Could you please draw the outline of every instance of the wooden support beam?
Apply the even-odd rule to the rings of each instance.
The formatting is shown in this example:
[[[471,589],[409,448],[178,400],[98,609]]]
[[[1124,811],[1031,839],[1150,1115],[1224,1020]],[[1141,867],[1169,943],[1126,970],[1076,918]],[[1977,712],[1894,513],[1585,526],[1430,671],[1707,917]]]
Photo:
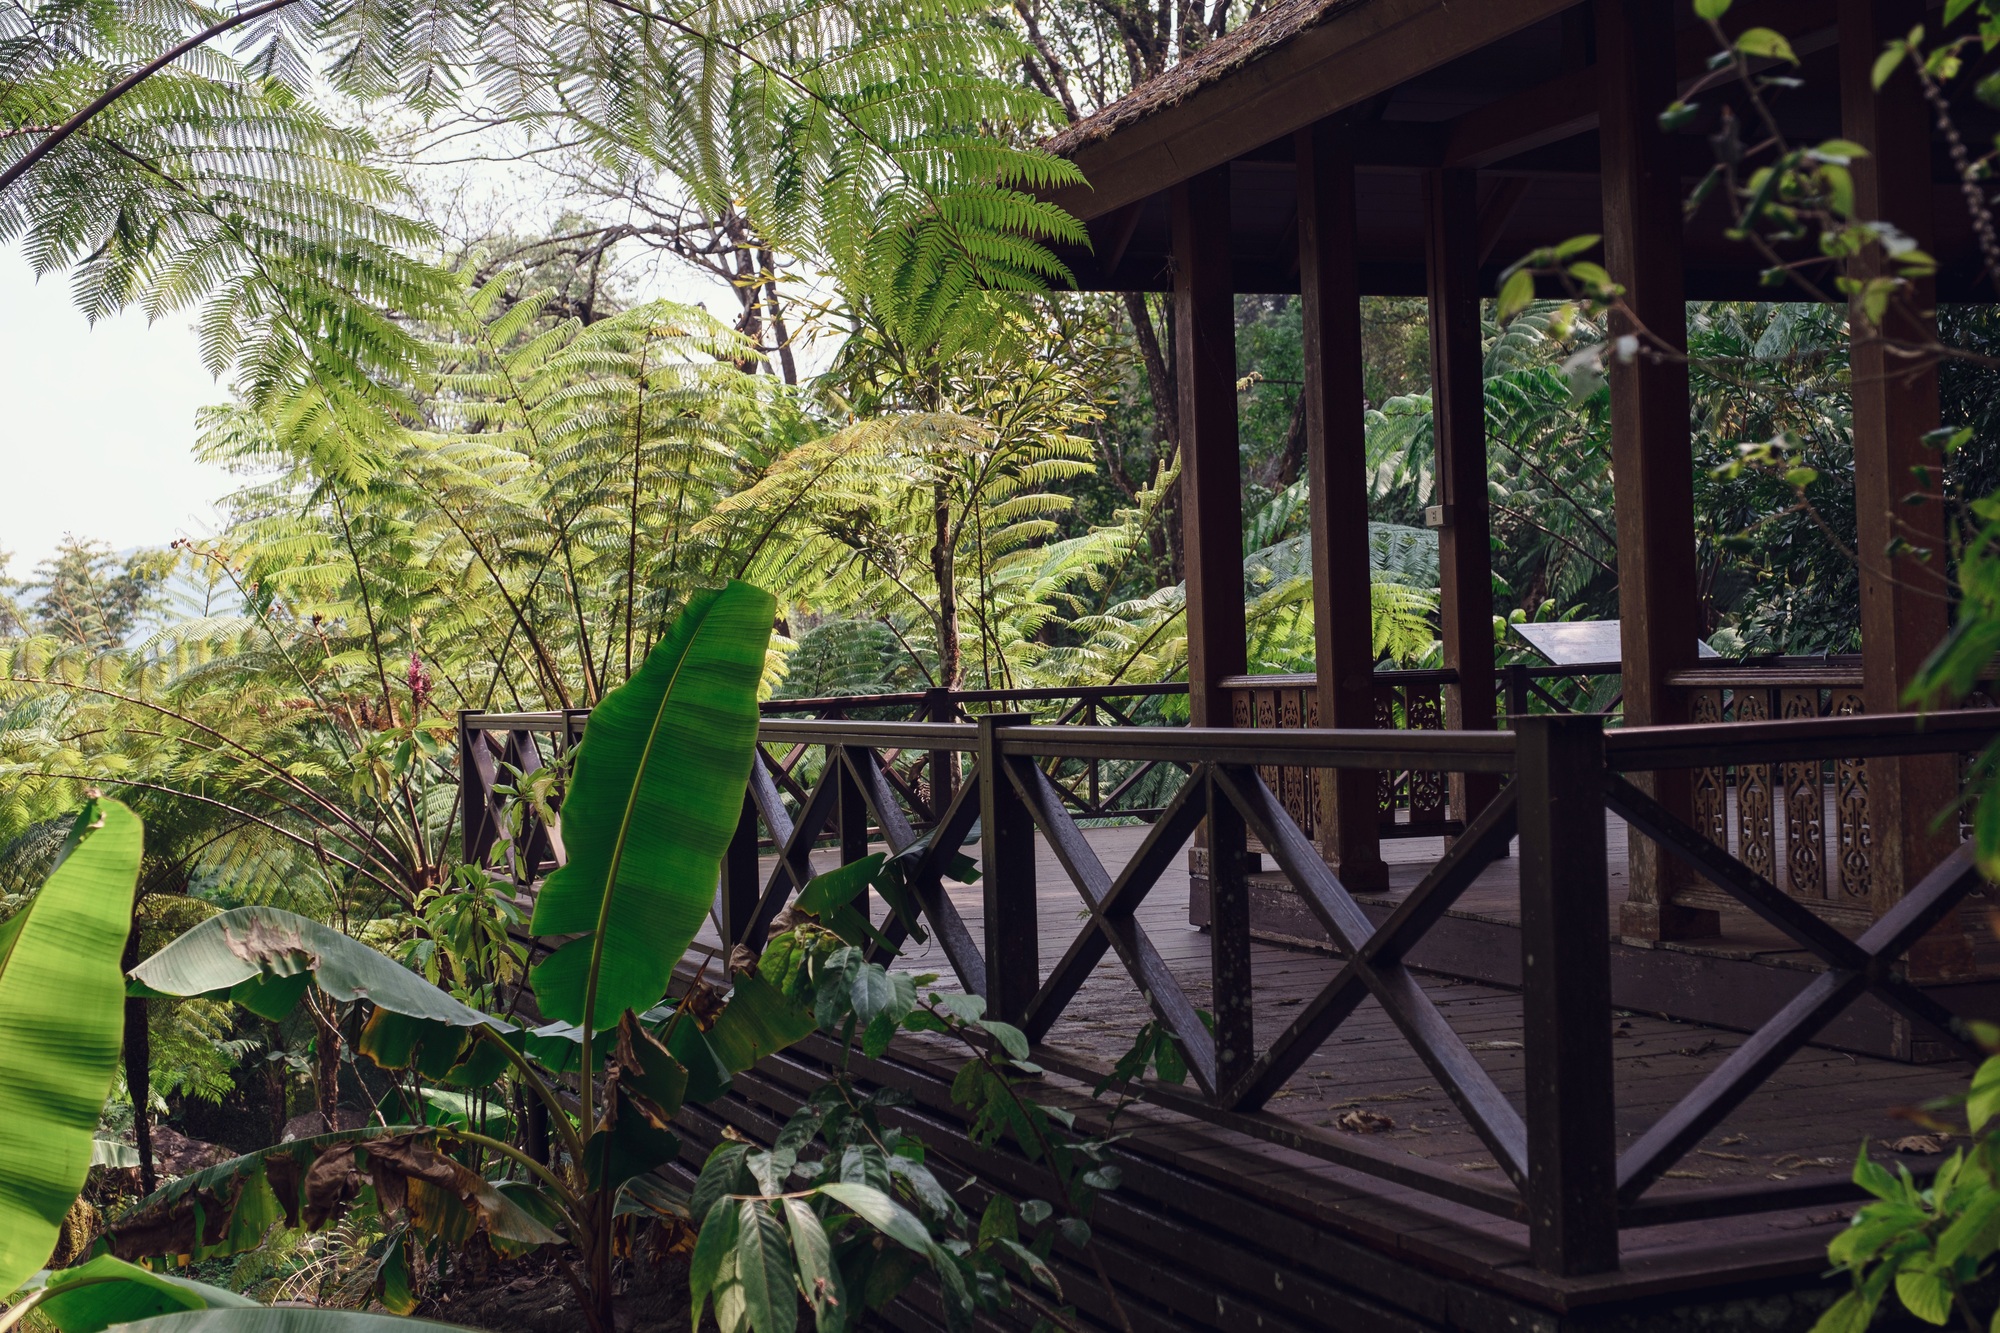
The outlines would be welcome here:
[[[1242,553],[1241,467],[1237,422],[1233,278],[1230,261],[1230,167],[1225,164],[1172,188],[1175,349],[1181,446],[1180,504],[1183,524],[1190,722],[1194,726],[1230,726],[1232,713],[1222,681],[1247,669]],[[1220,958],[1232,912],[1248,910],[1243,876],[1248,867],[1241,819],[1227,816],[1204,824],[1190,858],[1190,914],[1198,915],[1197,902],[1208,894],[1215,950]]]
[[[1374,0],[1312,26],[1253,61],[1203,84],[1194,60],[1169,74],[1187,93],[1098,137],[1089,124],[1056,138],[1057,148],[1078,164],[1089,183],[1053,191],[1051,200],[1085,222],[1220,165],[1255,148],[1385,92],[1460,55],[1477,50],[1569,8],[1575,0],[1509,0],[1506,4],[1442,5],[1433,0]]]
[[[1642,339],[1633,355],[1611,357],[1609,369],[1622,632],[1624,717],[1629,726],[1686,722],[1668,677],[1695,664],[1699,625],[1687,368],[1674,354],[1686,347],[1680,184],[1657,113],[1674,98],[1673,11],[1655,0],[1595,0],[1606,267],[1626,293],[1611,322],[1610,337]],[[1674,906],[1671,895],[1687,875],[1648,838],[1632,841],[1630,889],[1620,917],[1621,934],[1648,939],[1690,938],[1719,932],[1718,913]],[[1635,782],[1677,818],[1687,820],[1693,811],[1689,777],[1684,770],[1637,775]]]
[[[1358,275],[1355,259],[1355,168],[1346,138],[1336,126],[1325,122],[1296,136],[1298,254],[1301,292],[1305,429],[1313,570],[1318,725],[1334,729],[1374,726],[1372,608]],[[1380,854],[1376,773],[1360,769],[1320,770],[1319,842],[1325,861],[1350,892],[1385,892],[1389,878]]]
[[[1598,128],[1601,73],[1586,64],[1460,116],[1449,123],[1440,161],[1446,167],[1486,168],[1533,149],[1556,143]],[[1732,30],[1761,25],[1783,32],[1800,54],[1816,50],[1832,41],[1824,0],[1762,0],[1735,8],[1729,17]],[[1674,75],[1681,86],[1704,75],[1717,46],[1705,25],[1693,24],[1673,35]],[[1566,24],[1566,47],[1583,37],[1584,24]],[[1565,14],[1565,20],[1589,12],[1579,9]]]
[[[725,949],[747,939],[753,929],[762,886],[758,840],[759,818],[754,800],[746,793],[738,826],[726,850],[722,863],[718,923]]]
[[[1031,714],[988,714],[979,718],[978,758],[980,782],[981,853],[987,1013],[1003,1022],[1020,1023],[1040,984],[1035,825],[1008,773],[997,743],[998,728],[1031,724]]]
[[[1235,382],[1234,302],[1229,252],[1230,200],[1227,165],[1174,187],[1172,192],[1176,374],[1182,439],[1180,484],[1186,578],[1191,726],[1227,726],[1230,714],[1221,680],[1247,670],[1243,580],[1241,479]]]
[[[1618,1267],[1615,1121],[1609,932],[1603,905],[1607,891],[1603,797],[1605,766],[1602,719],[1592,714],[1517,718],[1523,1027],[1528,1177],[1526,1195],[1532,1259],[1545,1271],[1566,1276],[1608,1271]]]
[[[1438,532],[1441,581],[1440,616],[1445,667],[1458,673],[1457,683],[1446,689],[1446,727],[1485,731],[1495,726],[1496,704],[1492,619],[1490,531],[1478,274],[1478,214],[1475,176],[1472,172],[1440,171],[1427,174],[1425,194],[1429,321],[1438,502],[1428,520]],[[1495,777],[1485,774],[1452,774],[1451,817],[1470,823],[1498,790]]]
[[[1857,540],[1860,575],[1864,707],[1871,713],[1896,712],[1921,662],[1948,632],[1948,580],[1944,572],[1945,518],[1941,500],[1905,501],[1914,492],[1935,492],[1935,485],[1918,485],[1910,469],[1940,459],[1922,440],[1940,422],[1937,370],[1930,358],[1899,355],[1896,348],[1935,341],[1931,284],[1919,284],[1908,306],[1898,303],[1878,330],[1856,309],[1850,313]],[[1907,69],[1899,69],[1877,92],[1871,82],[1875,53],[1925,19],[1923,0],[1839,0],[1842,132],[1870,151],[1853,165],[1857,215],[1890,220],[1925,249],[1932,248],[1930,120],[1920,86]],[[1879,916],[1949,854],[1957,842],[1955,819],[1937,830],[1932,823],[1957,795],[1956,763],[1941,756],[1870,760],[1867,765],[1873,906]],[[1956,913],[1911,950],[1911,972],[1932,979],[1969,970],[1973,959]],[[1851,275],[1864,280],[1885,272],[1882,256],[1872,248],[1852,263]],[[1898,539],[1934,553],[1928,562],[1888,549]]]

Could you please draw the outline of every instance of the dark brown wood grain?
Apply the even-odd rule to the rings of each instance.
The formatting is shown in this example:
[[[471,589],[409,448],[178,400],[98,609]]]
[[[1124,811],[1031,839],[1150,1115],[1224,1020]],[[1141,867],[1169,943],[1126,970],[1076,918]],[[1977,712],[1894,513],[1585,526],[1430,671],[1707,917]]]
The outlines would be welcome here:
[[[1373,599],[1370,566],[1359,284],[1354,262],[1354,162],[1340,127],[1324,122],[1296,135],[1304,408],[1313,574],[1317,725],[1330,728],[1367,728],[1374,724]],[[1375,807],[1376,774],[1364,769],[1318,775],[1317,836],[1323,855],[1353,892],[1377,892],[1387,888],[1387,869],[1381,859]]]

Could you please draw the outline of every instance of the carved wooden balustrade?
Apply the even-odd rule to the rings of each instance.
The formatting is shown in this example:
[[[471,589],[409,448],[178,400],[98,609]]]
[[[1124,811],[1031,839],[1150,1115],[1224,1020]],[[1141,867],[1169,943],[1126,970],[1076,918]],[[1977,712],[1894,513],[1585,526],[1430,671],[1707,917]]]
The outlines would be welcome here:
[[[1506,711],[1496,722],[1504,727],[1507,717],[1578,711],[1601,695],[1601,711],[1616,705],[1615,677],[1593,668],[1509,665],[1495,672]],[[1223,680],[1231,705],[1231,725],[1237,728],[1293,730],[1320,726],[1316,676],[1303,673],[1235,676]],[[1463,824],[1448,813],[1445,775],[1435,770],[1383,770],[1379,775],[1377,801],[1378,831],[1383,838],[1410,838],[1461,833]],[[1375,727],[1392,731],[1437,731],[1445,726],[1445,690],[1458,680],[1454,670],[1398,670],[1375,672]],[[1313,836],[1320,803],[1318,772],[1301,766],[1266,766],[1259,774],[1308,836]]]
[[[767,749],[818,751],[817,779],[790,798],[769,764],[755,767],[737,835],[725,859],[713,914],[722,948],[761,948],[776,917],[814,873],[811,853],[831,833],[850,862],[878,843],[911,859],[905,883],[958,984],[1029,1035],[1039,1064],[1090,1081],[1107,1071],[1050,1036],[1099,963],[1113,955],[1132,994],[1184,1047],[1192,1087],[1146,1081],[1134,1090],[1145,1099],[1229,1129],[1304,1151],[1397,1186],[1526,1224],[1534,1263],[1553,1274],[1586,1274],[1618,1267],[1620,1229],[1797,1208],[1856,1196],[1841,1178],[1693,1189],[1662,1180],[1791,1056],[1862,996],[1872,996],[1976,1056],[1954,1015],[1901,975],[1897,959],[1981,881],[1968,846],[1911,886],[1882,917],[1851,937],[1636,787],[1628,773],[1834,762],[1844,757],[1961,753],[2000,735],[2000,714],[1987,709],[1933,717],[1861,716],[1608,730],[1599,715],[1518,717],[1502,732],[1035,726],[1017,714],[946,723],[771,719],[760,730]],[[1605,813],[1610,812],[1817,959],[1795,998],[1626,1143],[1615,1119]],[[1287,768],[1496,773],[1506,785],[1379,926],[1330,869],[1264,773]],[[1499,1168],[1491,1181],[1272,1110],[1273,1099],[1322,1047],[1343,1058],[1334,1034],[1371,998],[1423,1063]],[[1206,973],[1209,1015],[1162,956],[1136,912],[1204,822],[1215,866],[1243,866],[1253,836],[1327,931],[1340,957],[1326,960],[1322,988],[1298,1006],[1255,1012],[1246,876],[1217,874]],[[1522,1094],[1506,1094],[1404,961],[1502,848],[1519,836]],[[1134,854],[1115,872],[1101,860],[1050,768],[1072,758],[1169,765],[1182,776]],[[951,754],[959,780],[928,834],[918,832],[908,792],[889,778],[889,755]],[[1049,920],[1038,895],[1038,844],[1045,845],[1078,901]],[[968,888],[950,875],[976,824],[980,878]],[[1073,917],[1081,924],[1045,970],[1041,932]],[[472,716],[465,726],[515,737],[529,720]],[[893,946],[907,937],[899,916],[877,921]],[[565,734],[571,719],[552,713],[541,730]]]
[[[1856,755],[1778,763],[1715,764],[1693,770],[1694,825],[1717,846],[1731,851],[1743,863],[1827,920],[1857,925],[1872,921],[1876,874],[1866,758]],[[1859,657],[1773,659],[1754,664],[1707,665],[1675,674],[1669,682],[1683,694],[1688,721],[1704,725],[1857,716],[1865,713]],[[1676,893],[1680,905],[1709,908],[1733,906],[1712,888],[1697,887]],[[1968,700],[1968,707],[1993,707],[1983,693]]]

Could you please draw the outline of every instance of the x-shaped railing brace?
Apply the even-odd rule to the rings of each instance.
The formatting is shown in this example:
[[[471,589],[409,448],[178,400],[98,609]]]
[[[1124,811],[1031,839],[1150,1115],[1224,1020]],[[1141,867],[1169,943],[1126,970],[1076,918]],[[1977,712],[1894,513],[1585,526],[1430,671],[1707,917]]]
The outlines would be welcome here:
[[[772,922],[789,899],[812,879],[811,851],[836,811],[841,773],[851,774],[892,852],[901,852],[918,839],[897,803],[874,750],[858,747],[829,747],[829,762],[794,821],[786,810],[772,773],[763,764],[753,765],[748,793],[778,849],[777,863],[761,895],[745,946],[761,950]],[[985,967],[976,941],[942,886],[942,878],[965,835],[978,816],[977,774],[962,783],[955,801],[934,833],[922,861],[908,883],[962,984],[973,994],[985,991]],[[883,928],[892,943],[900,943],[906,932],[901,922],[892,918]]]
[[[1864,994],[1871,994],[1909,1017],[1934,1028],[1976,1057],[1979,1052],[1955,1014],[1892,970],[1897,959],[1956,906],[1980,878],[1970,845],[1960,847],[1857,939],[1852,940],[1680,819],[1620,774],[1605,775],[1606,805],[1633,826],[1825,962],[1828,966],[1623,1153],[1617,1167],[1618,1203],[1630,1205],[1798,1050]]]
[[[1467,830],[1423,883],[1378,930],[1252,767],[1204,764],[1182,785],[1132,859],[1114,880],[1062,805],[1060,792],[1035,764],[1009,760],[1007,772],[1065,871],[1084,899],[1091,918],[1029,1004],[1022,1026],[1034,1041],[1043,1038],[1108,949],[1116,952],[1154,1014],[1181,1041],[1191,1074],[1213,1102],[1225,1108],[1256,1110],[1285,1083],[1367,995],[1374,995],[1515,1182],[1526,1177],[1526,1133],[1520,1117],[1402,962],[1402,957],[1514,836],[1514,795],[1509,788]],[[1349,959],[1337,976],[1242,1077],[1218,1088],[1215,1043],[1135,916],[1136,909],[1218,798],[1233,803]]]

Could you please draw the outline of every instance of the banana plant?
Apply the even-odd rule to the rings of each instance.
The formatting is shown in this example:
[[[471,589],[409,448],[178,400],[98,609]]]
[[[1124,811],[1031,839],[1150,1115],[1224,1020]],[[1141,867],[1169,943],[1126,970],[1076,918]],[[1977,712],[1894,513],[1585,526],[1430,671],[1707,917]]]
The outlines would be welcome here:
[[[569,861],[540,886],[530,928],[551,951],[529,974],[540,1025],[526,1025],[470,1007],[374,949],[320,924],[273,908],[241,907],[198,924],[132,972],[136,994],[229,998],[272,1020],[310,1001],[321,1015],[344,1007],[364,1015],[354,1050],[413,1089],[403,1100],[416,1122],[333,1133],[250,1154],[167,1185],[114,1224],[101,1243],[114,1259],[217,1257],[257,1245],[273,1223],[321,1228],[355,1205],[375,1208],[394,1227],[375,1284],[389,1309],[413,1309],[408,1258],[415,1245],[455,1243],[479,1231],[503,1254],[563,1242],[583,1261],[570,1275],[593,1331],[610,1333],[612,1229],[620,1211],[686,1211],[686,1202],[653,1173],[681,1153],[671,1125],[684,1103],[719,1097],[733,1074],[814,1031],[813,1014],[755,975],[739,977],[727,997],[699,984],[678,1005],[662,1001],[713,900],[722,855],[736,827],[756,746],[757,696],[776,605],[770,595],[741,582],[695,596],[631,680],[605,697],[590,716],[560,813]],[[508,1075],[545,1106],[561,1146],[552,1163],[463,1124],[425,1124],[425,1082],[466,1093]],[[558,1090],[574,1072],[576,1114]]]
[[[76,818],[52,874],[27,906],[0,925],[0,1127],[0,1295],[13,1291],[48,1261],[62,1223],[89,1173],[100,1111],[116,1077],[123,1021],[121,964],[144,843],[140,819],[116,800],[90,800]]]

